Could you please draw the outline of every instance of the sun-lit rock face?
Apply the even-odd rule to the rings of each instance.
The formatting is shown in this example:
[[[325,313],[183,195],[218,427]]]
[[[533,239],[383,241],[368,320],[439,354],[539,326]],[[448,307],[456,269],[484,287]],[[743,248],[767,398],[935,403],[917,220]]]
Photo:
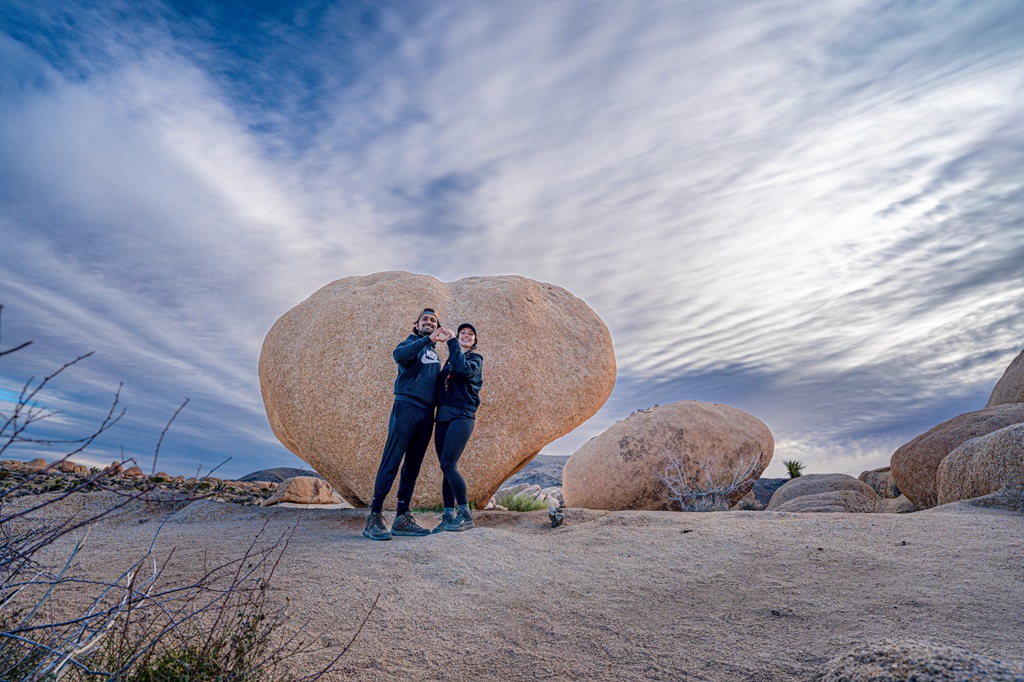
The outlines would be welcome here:
[[[1024,403],[1024,350],[1011,362],[995,386],[986,405],[987,408],[1005,404]]]
[[[478,330],[484,380],[476,427],[458,467],[467,481],[469,499],[485,504],[503,482],[533,458],[541,448],[587,420],[607,399],[615,383],[615,361],[610,334],[599,316],[582,301],[562,288],[518,276],[472,277],[446,284],[432,277],[401,272],[387,272],[333,281],[281,316],[265,338],[259,365],[261,389],[271,428],[284,445],[326,478],[350,503],[368,505],[386,437],[397,367],[391,355],[396,345],[410,334],[416,317],[424,307],[435,307],[442,325],[454,330],[460,322],[472,322]],[[432,505],[441,502],[441,476],[433,446],[427,451],[412,505]],[[443,362],[448,354],[445,343],[435,347]],[[385,505],[393,509],[397,482]]]
[[[965,441],[942,460],[937,471],[938,503],[942,504],[979,497],[993,493],[1005,486],[1024,488],[1024,423],[1017,423],[982,436]]]
[[[658,510],[679,509],[671,500],[662,476],[673,456],[680,462],[683,477],[697,486],[707,488],[709,475],[713,486],[721,486],[732,480],[734,473],[742,470],[742,481],[727,501],[734,503],[744,496],[770,462],[774,449],[774,441],[768,426],[750,414],[729,406],[693,401],[682,401],[637,411],[584,444],[570,458],[563,469],[562,494],[566,506],[610,510]]]
[[[979,437],[1013,424],[1024,422],[1024,402],[992,407],[960,415],[938,425],[898,448],[892,455],[890,464],[893,477],[900,491],[921,509],[935,506],[938,502],[937,474],[941,461],[967,440]]]

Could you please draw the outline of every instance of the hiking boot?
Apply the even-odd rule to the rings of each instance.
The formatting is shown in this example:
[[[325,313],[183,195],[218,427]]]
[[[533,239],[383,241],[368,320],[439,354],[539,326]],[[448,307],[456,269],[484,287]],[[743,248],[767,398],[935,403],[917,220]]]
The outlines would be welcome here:
[[[445,525],[455,519],[456,515],[454,512],[444,512],[441,517],[440,522],[435,528],[431,530],[431,533],[434,534],[442,532],[445,530]]]
[[[474,528],[475,526],[473,521],[471,512],[459,510],[454,519],[444,524],[443,527],[445,531],[449,531],[458,532]]]
[[[363,532],[363,536],[372,540],[388,540],[392,539],[392,535],[388,530],[385,524],[382,513],[371,513],[367,517],[366,525]]]
[[[391,530],[391,534],[395,536],[425,536],[430,534],[429,530],[418,525],[409,511],[395,517]]]

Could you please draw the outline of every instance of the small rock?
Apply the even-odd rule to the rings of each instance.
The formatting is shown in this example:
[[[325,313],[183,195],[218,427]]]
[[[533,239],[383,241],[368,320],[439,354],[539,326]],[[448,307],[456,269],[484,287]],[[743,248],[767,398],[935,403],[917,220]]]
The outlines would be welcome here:
[[[901,493],[892,476],[891,469],[889,466],[862,472],[857,479],[864,482],[874,489],[881,498],[895,498],[899,497]]]
[[[1024,677],[1024,662],[993,659],[962,649],[915,641],[884,641],[864,645],[831,660],[815,678],[815,682],[879,682],[891,680],[912,680],[916,682],[982,682],[1020,682]]]

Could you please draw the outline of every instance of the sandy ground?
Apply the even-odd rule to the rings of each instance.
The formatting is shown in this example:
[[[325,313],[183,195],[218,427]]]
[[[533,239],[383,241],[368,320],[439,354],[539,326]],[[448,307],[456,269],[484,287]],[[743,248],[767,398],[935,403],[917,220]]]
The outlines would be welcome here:
[[[380,601],[331,680],[808,680],[829,659],[863,642],[908,638],[961,647],[994,657],[1024,660],[1024,514],[956,505],[910,514],[792,514],[772,512],[691,513],[567,511],[564,526],[551,530],[545,513],[479,512],[475,530],[373,543],[360,537],[365,515],[361,510],[315,510],[247,507],[199,501],[173,514],[159,536],[160,553],[174,549],[175,574],[192,574],[202,562],[239,556],[264,523],[274,537],[294,529],[289,548],[273,582],[272,599],[282,604],[287,596],[295,619],[312,619],[309,628],[343,644],[352,637],[377,595]],[[145,551],[161,516],[153,510],[140,507],[94,527],[80,569],[110,576]],[[435,515],[421,515],[424,526],[436,523]]]

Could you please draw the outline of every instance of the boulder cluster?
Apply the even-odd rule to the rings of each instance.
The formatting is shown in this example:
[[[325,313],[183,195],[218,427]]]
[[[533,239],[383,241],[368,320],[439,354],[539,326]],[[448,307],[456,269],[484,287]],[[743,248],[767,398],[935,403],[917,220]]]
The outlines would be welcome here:
[[[67,460],[60,460],[49,463],[42,457],[27,462],[12,460],[0,460],[0,490],[7,491],[14,498],[24,495],[63,491],[80,487],[83,492],[105,489],[135,491],[150,488],[199,495],[220,501],[254,506],[274,493],[279,484],[267,482],[241,482],[212,477],[194,477],[172,476],[164,472],[148,475],[137,466],[115,461],[106,467],[92,467]]]
[[[271,427],[278,439],[331,484],[293,483],[306,499],[334,499],[338,495],[357,506],[368,505],[386,435],[396,369],[389,351],[410,332],[417,311],[433,306],[445,327],[471,321],[479,331],[479,351],[484,357],[484,387],[474,435],[459,465],[469,486],[469,499],[479,507],[502,508],[502,496],[530,494],[553,504],[609,510],[713,510],[734,508],[826,512],[899,512],[988,495],[1008,486],[1024,486],[1024,351],[1014,359],[995,387],[984,409],[953,417],[895,450],[889,466],[853,476],[830,474],[797,476],[774,491],[754,487],[774,454],[775,439],[767,426],[754,416],[727,405],[684,401],[639,410],[581,446],[565,463],[560,487],[499,491],[499,487],[534,458],[544,446],[583,423],[605,403],[615,382],[615,360],[610,335],[602,320],[584,302],[559,287],[516,276],[466,278],[451,283],[404,272],[383,272],[329,283],[279,318],[264,340],[259,367],[261,390]],[[425,458],[412,506],[429,507],[440,503],[441,476],[432,446]],[[446,359],[447,347],[437,344],[442,363]],[[393,509],[395,489],[385,504]]]
[[[1012,362],[994,388],[985,408],[957,416],[936,426],[900,447],[893,454],[890,462],[894,481],[902,492],[920,508],[975,498],[993,493],[1006,486],[1024,487],[1024,350]]]
[[[525,501],[534,508],[539,509],[545,507],[557,509],[563,506],[561,487],[557,486],[543,488],[538,484],[520,483],[500,488],[497,492],[489,501],[484,509],[504,511],[521,507]]]
[[[765,508],[769,511],[787,512],[850,513],[899,513],[913,511],[917,508],[891,483],[891,477],[887,468],[863,472],[858,479],[845,474],[805,474],[791,479],[775,491]]]

